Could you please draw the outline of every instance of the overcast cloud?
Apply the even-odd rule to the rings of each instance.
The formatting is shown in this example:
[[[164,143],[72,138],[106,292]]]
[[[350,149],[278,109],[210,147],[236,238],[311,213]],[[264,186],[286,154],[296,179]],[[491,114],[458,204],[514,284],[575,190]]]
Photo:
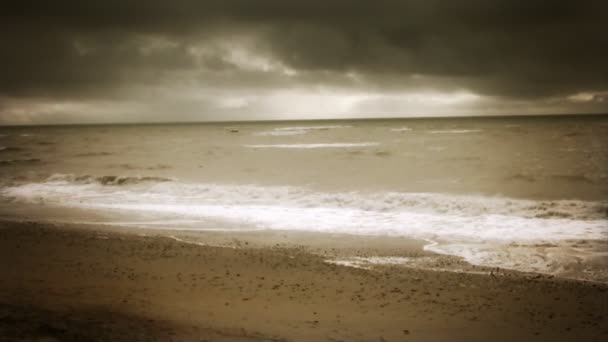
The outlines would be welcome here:
[[[528,1],[494,0],[442,1],[332,0],[284,1],[246,0],[200,1],[190,0],[100,1],[15,1],[0,12],[0,123],[62,123],[323,118],[406,116],[531,114],[608,112],[608,1]]]

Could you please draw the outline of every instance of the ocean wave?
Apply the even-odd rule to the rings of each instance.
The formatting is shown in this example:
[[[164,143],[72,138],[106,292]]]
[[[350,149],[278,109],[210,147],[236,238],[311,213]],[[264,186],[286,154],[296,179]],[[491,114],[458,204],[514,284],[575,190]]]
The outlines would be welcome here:
[[[550,274],[563,277],[608,283],[608,268],[605,267],[605,263],[598,260],[606,260],[606,240],[563,240],[550,243],[516,243],[500,244],[484,243],[454,242],[434,243],[426,246],[425,250],[445,255],[459,256],[471,264],[495,268],[513,269],[518,271]]]
[[[482,132],[482,130],[474,129],[462,129],[460,130],[432,130],[428,131],[428,133],[435,134],[460,134],[473,133],[477,133]]]
[[[253,148],[271,148],[294,149],[306,149],[329,148],[342,148],[363,147],[376,146],[381,145],[377,142],[364,142],[360,143],[321,143],[299,144],[254,144],[244,145],[244,147]]]
[[[352,257],[343,257],[325,260],[326,263],[339,265],[349,267],[365,269],[371,269],[377,266],[402,266],[410,268],[447,272],[485,274],[489,274],[491,270],[486,270],[472,269],[468,264],[452,260],[446,261],[446,257],[442,256],[418,256],[414,257],[392,256],[368,256],[366,257],[358,256]]]
[[[399,128],[395,128],[389,129],[393,132],[405,132],[412,131],[412,129],[408,127],[403,127]]]
[[[9,192],[30,188],[35,196],[44,195],[58,198],[65,194],[72,198],[95,196],[106,186],[146,184],[146,187],[121,190],[121,196],[128,198],[130,203],[139,203],[143,201],[151,201],[155,203],[173,203],[179,205],[213,204],[223,206],[271,206],[297,208],[313,208],[344,209],[383,213],[408,212],[436,215],[450,215],[456,217],[515,217],[525,219],[565,219],[581,221],[602,220],[608,219],[608,201],[556,200],[532,200],[474,195],[462,195],[431,193],[385,192],[362,193],[356,192],[319,192],[303,187],[240,185],[227,185],[184,183],[171,178],[151,176],[102,176],[62,174],[57,174],[48,178],[45,182],[25,184],[12,187],[4,190]],[[112,202],[120,202],[120,198],[112,196]],[[83,185],[97,185],[92,188]],[[146,197],[138,198],[144,193]]]
[[[162,177],[148,176],[117,176],[113,175],[99,176],[86,175],[78,176],[71,174],[57,174],[52,176],[48,179],[48,183],[60,186],[63,184],[75,183],[76,184],[92,184],[96,183],[102,185],[108,185],[112,186],[123,185],[131,185],[145,183],[154,183],[175,181],[174,179]]]
[[[287,230],[347,234],[385,236],[404,236],[428,241],[427,250],[439,253],[459,256],[474,264],[504,267],[528,271],[559,273],[560,259],[576,260],[579,248],[563,248],[557,253],[553,247],[571,241],[608,241],[608,201],[558,200],[528,200],[498,197],[424,193],[379,192],[373,193],[350,192],[328,193],[301,187],[275,186],[201,184],[185,183],[161,177],[98,176],[54,175],[45,181],[11,186],[0,189],[0,196],[17,201],[48,204],[85,209],[130,213],[138,220],[166,222],[167,229],[173,223],[178,226],[184,221],[197,221],[201,224],[189,223],[188,227],[198,229],[217,229],[217,222],[224,230]]]
[[[275,128],[272,130],[255,133],[255,135],[262,136],[283,136],[298,135],[305,134],[311,131],[324,131],[332,129],[347,128],[353,127],[349,125],[324,125],[322,126],[303,126],[283,127]]]
[[[0,160],[0,166],[8,166],[18,164],[22,164],[37,163],[41,162],[41,159],[35,158],[30,158],[28,159],[14,159]]]

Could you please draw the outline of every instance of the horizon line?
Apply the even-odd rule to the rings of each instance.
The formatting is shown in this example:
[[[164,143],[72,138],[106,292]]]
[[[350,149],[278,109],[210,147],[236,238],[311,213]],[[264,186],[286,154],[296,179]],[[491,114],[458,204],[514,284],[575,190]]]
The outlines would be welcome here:
[[[70,123],[18,124],[0,124],[0,128],[9,127],[40,127],[83,126],[108,126],[131,125],[172,125],[195,124],[232,124],[247,123],[294,122],[327,121],[364,121],[397,120],[451,119],[495,118],[520,118],[555,117],[571,117],[578,116],[582,117],[595,116],[606,116],[608,113],[555,113],[551,114],[508,114],[486,115],[465,115],[443,116],[426,116],[404,117],[364,117],[342,118],[325,118],[305,119],[301,118],[291,119],[267,119],[245,120],[211,120],[189,121],[163,121],[135,122],[102,122],[80,123]]]

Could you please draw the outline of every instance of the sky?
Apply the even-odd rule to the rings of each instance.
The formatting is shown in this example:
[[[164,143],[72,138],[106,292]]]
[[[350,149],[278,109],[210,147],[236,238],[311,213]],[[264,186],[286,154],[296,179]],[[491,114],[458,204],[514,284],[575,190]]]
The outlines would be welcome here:
[[[608,1],[421,0],[417,1],[365,0],[113,0],[97,1],[67,0],[41,1],[23,0],[4,3],[0,18],[0,124],[39,124],[258,120],[495,115],[608,113]]]

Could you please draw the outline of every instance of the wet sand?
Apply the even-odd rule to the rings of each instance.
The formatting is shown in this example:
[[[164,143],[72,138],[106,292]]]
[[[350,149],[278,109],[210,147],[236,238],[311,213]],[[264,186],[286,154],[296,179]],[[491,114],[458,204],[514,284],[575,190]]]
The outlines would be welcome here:
[[[326,258],[344,255],[399,255],[411,257],[427,256],[420,242],[290,233],[215,233],[175,232],[173,237],[162,237],[166,232],[102,227],[0,222],[0,341],[418,341],[573,341],[604,341],[608,336],[608,285],[511,272],[460,273],[448,269],[463,266],[457,260],[445,259],[447,272],[390,266],[360,269],[327,263]]]

